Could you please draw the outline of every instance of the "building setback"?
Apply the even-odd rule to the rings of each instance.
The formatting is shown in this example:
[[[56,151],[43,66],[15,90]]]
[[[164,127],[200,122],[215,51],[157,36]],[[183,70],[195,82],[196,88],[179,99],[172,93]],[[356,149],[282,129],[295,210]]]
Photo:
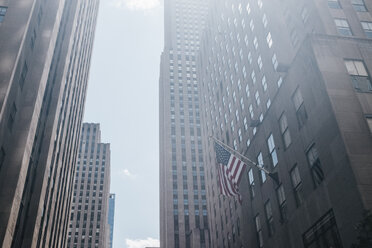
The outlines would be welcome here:
[[[208,217],[207,212],[204,167],[203,153],[201,137],[200,108],[198,90],[198,83],[196,79],[196,58],[199,48],[200,33],[204,25],[207,10],[205,1],[193,0],[165,0],[165,46],[161,57],[159,94],[160,94],[160,219],[160,243],[163,248],[209,247],[208,242]]]
[[[0,160],[0,247],[65,247],[73,179],[85,98],[99,0],[86,1],[80,0],[55,0],[7,1],[1,0],[0,6]]]
[[[108,216],[109,234],[109,246],[107,247],[112,248],[113,246],[113,239],[114,225],[115,207],[115,199],[116,195],[112,193],[110,193],[109,198],[109,205]]]
[[[105,248],[109,247],[109,227],[108,220],[109,206],[110,168],[110,144],[101,143],[101,134],[99,124],[89,123],[84,123],[82,129],[80,145],[76,167],[74,187],[69,226],[68,239],[67,247],[72,248],[78,247],[82,248],[95,247]]]
[[[355,225],[362,220],[363,211],[372,209],[372,94],[371,76],[372,66],[372,30],[372,1],[336,0],[245,0],[223,1],[211,2],[210,14],[202,40],[197,68],[202,109],[203,139],[206,143],[204,158],[206,165],[209,224],[212,247],[283,247],[287,248],[316,247],[350,247],[357,237]],[[273,172],[278,172],[279,180],[278,184],[256,167],[249,166],[240,184],[243,201],[241,205],[235,199],[220,196],[218,186],[213,143],[208,136],[213,136]]]

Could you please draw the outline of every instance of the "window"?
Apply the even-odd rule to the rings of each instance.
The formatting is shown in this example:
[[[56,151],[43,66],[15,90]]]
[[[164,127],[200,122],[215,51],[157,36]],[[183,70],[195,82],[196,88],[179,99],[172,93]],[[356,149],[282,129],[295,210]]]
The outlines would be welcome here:
[[[367,9],[365,5],[364,0],[351,0],[351,2],[355,10],[355,11],[360,12],[367,12]]]
[[[254,180],[253,171],[251,167],[248,172],[248,176],[249,180],[250,188],[251,197],[254,198],[255,194],[254,189]]]
[[[328,4],[329,8],[336,9],[341,9],[341,4],[340,6],[339,0],[328,0]]]
[[[253,43],[256,50],[258,49],[258,41],[257,37],[254,37]]]
[[[263,76],[261,81],[263,88],[264,91],[268,90],[267,89],[267,85],[266,78],[267,77]]]
[[[266,14],[263,14],[263,16],[262,21],[265,28],[266,28],[267,24],[268,24],[268,20],[267,19]]]
[[[275,167],[278,163],[277,153],[276,152],[274,139],[272,134],[270,134],[269,139],[268,137],[267,142],[269,150],[270,156],[272,160],[273,166]]]
[[[10,111],[8,122],[8,127],[10,131],[12,131],[15,120],[15,116],[17,112],[17,109],[15,104],[14,102]]]
[[[255,98],[257,106],[261,105],[260,104],[260,98],[259,93],[260,92],[256,91],[255,96]]]
[[[372,116],[367,116],[366,119],[367,119],[367,123],[369,127],[371,134],[372,132]],[[0,161],[0,166],[1,164],[1,159]]]
[[[266,38],[267,42],[269,48],[271,48],[273,43],[271,33],[269,32]]]
[[[294,104],[296,112],[297,120],[298,118],[299,127],[302,127],[305,123],[307,119],[307,113],[304,105],[304,101],[301,93],[299,88],[298,87],[292,97],[292,100]]]
[[[290,33],[291,42],[294,48],[295,47],[296,47],[299,41],[299,39],[297,33],[296,28],[293,28]]]
[[[275,53],[272,58],[272,63],[274,67],[275,71],[276,70],[278,66],[278,63],[277,58]]]
[[[259,56],[257,62],[259,69],[261,70],[263,65],[261,56]]]
[[[1,6],[0,7],[0,23],[3,22],[5,15],[7,11],[7,7]]]
[[[303,23],[306,23],[309,17],[309,14],[307,9],[306,6],[304,6],[301,12],[301,15]]]
[[[311,173],[313,180],[315,186],[319,185],[324,179],[324,175],[319,158],[318,152],[314,145],[309,149],[309,150],[307,153],[307,157],[310,167]]]
[[[319,244],[322,244],[322,247],[342,247],[341,241],[339,233],[333,211],[331,209],[315,223],[302,235],[304,246],[306,248],[319,247]]]
[[[283,113],[279,120],[279,123],[282,136],[285,147],[286,148],[288,148],[291,143],[291,139],[289,130],[288,126],[288,122],[285,114]]]
[[[5,157],[5,151],[3,147],[1,147],[0,152],[0,171],[4,163]]]
[[[364,61],[354,60],[345,60],[345,64],[348,72],[351,77],[353,84],[354,88],[361,91],[371,91],[372,87],[370,79],[367,71],[363,62]]]
[[[274,224],[272,210],[271,204],[269,199],[265,204],[265,210],[266,220],[269,232],[269,236],[272,236],[274,233]]]
[[[262,152],[261,151],[257,157],[257,162],[259,167],[262,168],[264,167],[264,164]],[[266,173],[262,170],[260,170],[261,174],[261,181],[263,184],[266,180]]]
[[[352,36],[352,34],[348,21],[345,19],[334,19],[337,29],[340,35],[347,36]]]
[[[277,189],[277,195],[279,206],[279,208],[281,216],[281,220],[284,221],[287,219],[286,208],[286,199],[283,185],[281,184]]]
[[[255,220],[255,224],[256,228],[257,238],[259,243],[259,247],[263,247],[263,238],[262,227],[260,221],[259,215],[256,215]]]
[[[26,78],[28,70],[28,67],[26,62],[24,62],[24,65],[23,65],[19,81],[19,84],[21,88],[22,90],[26,79]]]
[[[258,2],[258,7],[261,9],[263,5],[263,1],[261,0],[256,1]]]
[[[363,29],[365,33],[368,38],[372,38],[372,22],[366,22],[362,21],[361,24]]]
[[[295,198],[297,207],[301,205],[302,201],[302,183],[299,171],[297,165],[295,165],[293,169],[290,172],[291,180],[293,188]]]

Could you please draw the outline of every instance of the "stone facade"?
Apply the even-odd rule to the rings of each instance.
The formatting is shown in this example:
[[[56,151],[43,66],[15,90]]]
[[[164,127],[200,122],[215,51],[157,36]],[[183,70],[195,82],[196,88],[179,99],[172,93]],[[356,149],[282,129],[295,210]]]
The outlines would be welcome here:
[[[72,202],[69,226],[67,247],[72,248],[85,248],[92,247],[109,248],[109,239],[110,227],[108,222],[109,206],[109,200],[110,196],[109,192],[110,182],[110,144],[101,143],[101,134],[99,124],[89,123],[84,123],[81,134],[80,144],[75,174],[75,178]]]
[[[372,70],[372,40],[368,30],[363,30],[364,23],[372,23],[372,4],[369,0],[357,5],[348,0],[330,1],[317,0],[305,1],[284,1],[243,0],[239,1],[213,1],[207,27],[202,39],[197,68],[202,109],[203,139],[206,143],[205,154],[209,224],[212,247],[319,247],[349,247],[356,239],[355,224],[362,220],[363,210],[371,210],[372,191],[372,140],[370,127],[372,108],[372,88],[370,74]],[[213,143],[208,136],[216,138],[280,176],[278,183],[250,163],[239,187],[244,201],[240,205],[236,199],[220,196],[217,181]]]
[[[166,248],[208,247],[208,219],[206,197],[205,182],[200,115],[200,110],[198,90],[198,83],[196,77],[196,59],[199,48],[200,34],[205,22],[205,17],[207,10],[207,2],[191,0],[165,0],[165,46],[161,57],[159,94],[160,98],[160,210],[160,239],[161,247]]]
[[[0,37],[0,177],[0,247],[66,247],[66,242],[72,186],[85,98],[98,6],[98,1],[47,0],[13,1],[1,0]]]

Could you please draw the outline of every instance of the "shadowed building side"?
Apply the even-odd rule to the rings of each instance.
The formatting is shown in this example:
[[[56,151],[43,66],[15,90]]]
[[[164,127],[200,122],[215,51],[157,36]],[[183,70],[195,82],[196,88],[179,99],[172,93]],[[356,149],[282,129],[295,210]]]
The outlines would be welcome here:
[[[270,1],[254,0],[211,1],[210,14],[202,40],[197,68],[202,107],[203,141],[207,141],[205,149],[209,219],[212,247],[316,247],[321,244],[327,247],[350,247],[356,240],[356,224],[362,220],[364,210],[372,209],[372,135],[372,87],[371,80],[372,62],[371,17],[372,1],[274,0]],[[270,171],[278,173],[279,179],[278,184],[261,170],[245,161],[249,165],[239,187],[243,200],[241,206],[236,199],[221,196],[219,192],[214,147],[209,135],[216,138]]]
[[[4,247],[66,247],[69,209],[72,193],[73,174],[76,159],[91,57],[98,6],[98,0],[86,1],[59,1],[55,0],[47,1],[36,0],[32,1],[0,1],[1,16],[0,21],[0,50],[0,184],[0,244]]]

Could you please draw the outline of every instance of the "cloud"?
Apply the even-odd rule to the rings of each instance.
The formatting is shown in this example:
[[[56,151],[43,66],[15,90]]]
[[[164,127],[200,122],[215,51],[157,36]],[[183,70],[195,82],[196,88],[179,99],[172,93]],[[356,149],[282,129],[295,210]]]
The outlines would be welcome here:
[[[126,177],[134,178],[137,177],[133,174],[127,169],[122,169],[120,172],[120,174]]]
[[[126,239],[126,242],[127,248],[137,248],[154,247],[159,247],[160,245],[160,241],[156,239],[150,238],[146,238],[148,239],[142,239],[144,240],[138,239],[133,240],[131,239]]]
[[[131,10],[150,10],[160,6],[160,0],[112,0],[112,3],[115,7],[120,8],[127,8]]]

